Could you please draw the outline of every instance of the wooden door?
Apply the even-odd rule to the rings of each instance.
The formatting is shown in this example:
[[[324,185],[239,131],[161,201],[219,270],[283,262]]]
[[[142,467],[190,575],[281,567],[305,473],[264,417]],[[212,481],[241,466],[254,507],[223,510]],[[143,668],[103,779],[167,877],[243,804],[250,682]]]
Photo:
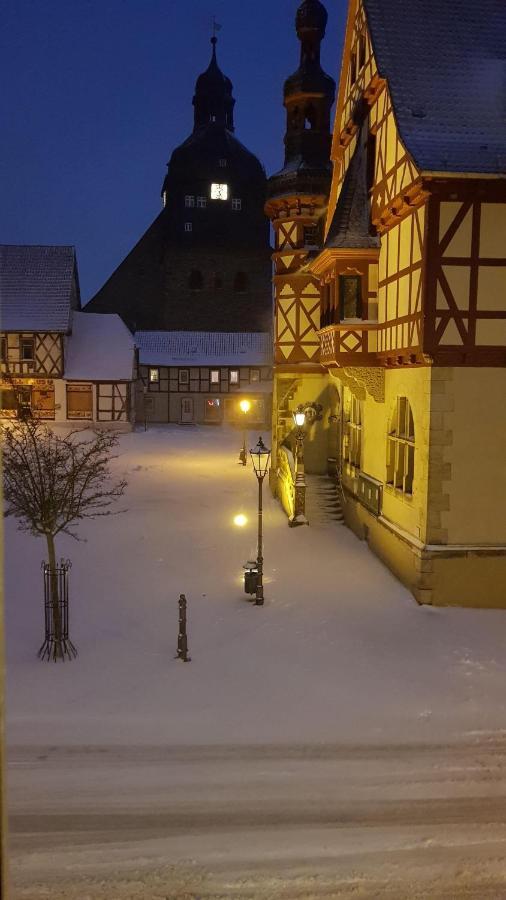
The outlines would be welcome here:
[[[189,424],[193,423],[194,419],[194,403],[193,398],[181,398],[181,424]]]

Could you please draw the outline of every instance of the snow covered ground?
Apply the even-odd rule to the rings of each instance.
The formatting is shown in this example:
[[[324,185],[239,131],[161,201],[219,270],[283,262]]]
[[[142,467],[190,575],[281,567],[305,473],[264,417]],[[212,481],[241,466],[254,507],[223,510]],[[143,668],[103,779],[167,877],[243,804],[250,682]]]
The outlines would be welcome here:
[[[39,662],[35,656],[42,639],[41,573],[44,543],[16,531],[12,521],[6,527],[6,577],[12,867],[17,899],[87,900],[123,898],[182,898],[448,897],[506,897],[504,869],[506,707],[506,612],[423,608],[345,527],[332,523],[292,529],[266,490],[265,533],[266,606],[254,607],[242,592],[242,563],[256,555],[256,482],[251,469],[237,465],[238,432],[199,428],[160,427],[122,437],[117,469],[129,479],[124,514],[84,525],[85,544],[62,538],[59,554],[71,558],[71,636],[79,651],[78,660],[60,665]],[[177,601],[180,592],[187,593],[191,663],[176,661]],[[244,529],[235,528],[232,517],[242,511],[250,520]]]

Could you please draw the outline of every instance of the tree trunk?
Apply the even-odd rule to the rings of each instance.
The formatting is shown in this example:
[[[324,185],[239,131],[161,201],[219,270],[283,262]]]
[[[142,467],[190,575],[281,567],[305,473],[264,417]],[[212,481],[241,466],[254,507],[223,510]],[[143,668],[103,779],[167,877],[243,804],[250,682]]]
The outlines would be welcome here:
[[[50,581],[51,599],[53,614],[53,622],[55,649],[55,656],[64,658],[63,646],[62,641],[63,640],[60,601],[58,586],[58,578],[56,572],[56,557],[54,535],[46,533],[50,572]]]

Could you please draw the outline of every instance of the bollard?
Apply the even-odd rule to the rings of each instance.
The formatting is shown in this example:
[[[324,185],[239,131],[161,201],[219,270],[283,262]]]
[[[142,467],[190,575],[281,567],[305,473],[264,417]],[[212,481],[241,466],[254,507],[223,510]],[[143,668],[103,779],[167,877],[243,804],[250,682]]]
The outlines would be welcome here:
[[[177,658],[187,662],[192,661],[188,654],[187,623],[187,602],[185,594],[181,594],[179,600],[179,630],[178,637]]]

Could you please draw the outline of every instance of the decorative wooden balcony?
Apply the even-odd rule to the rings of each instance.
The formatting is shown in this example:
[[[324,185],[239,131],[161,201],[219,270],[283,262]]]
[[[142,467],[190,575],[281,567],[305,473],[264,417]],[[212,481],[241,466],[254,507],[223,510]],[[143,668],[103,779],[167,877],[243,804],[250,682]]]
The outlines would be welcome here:
[[[323,365],[343,367],[375,365],[382,364],[377,356],[378,344],[378,323],[360,320],[348,320],[340,323],[327,326],[319,330],[320,344],[320,360]]]

